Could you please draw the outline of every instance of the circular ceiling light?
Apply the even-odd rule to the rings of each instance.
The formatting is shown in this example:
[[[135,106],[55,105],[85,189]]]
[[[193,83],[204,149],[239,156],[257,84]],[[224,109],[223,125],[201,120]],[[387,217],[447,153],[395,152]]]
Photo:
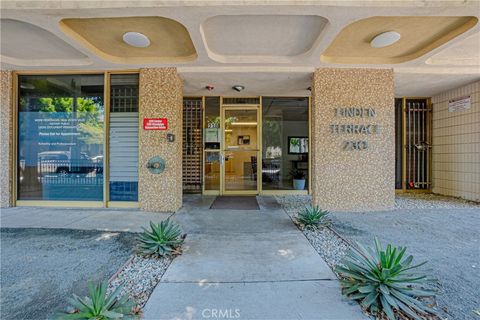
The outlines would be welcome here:
[[[400,40],[401,36],[400,34],[394,31],[389,31],[387,32],[381,33],[376,36],[372,39],[370,43],[371,47],[376,48],[380,48],[388,46],[393,44]]]
[[[126,32],[123,36],[123,41],[127,44],[134,47],[143,48],[147,47],[150,45],[150,41],[148,37],[141,33],[137,32]]]

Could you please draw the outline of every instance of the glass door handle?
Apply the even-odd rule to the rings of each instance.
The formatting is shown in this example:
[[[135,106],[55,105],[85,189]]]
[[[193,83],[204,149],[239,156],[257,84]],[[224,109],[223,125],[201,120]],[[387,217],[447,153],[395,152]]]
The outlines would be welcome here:
[[[222,154],[220,154],[220,165],[222,165],[223,167],[225,160],[225,156]]]

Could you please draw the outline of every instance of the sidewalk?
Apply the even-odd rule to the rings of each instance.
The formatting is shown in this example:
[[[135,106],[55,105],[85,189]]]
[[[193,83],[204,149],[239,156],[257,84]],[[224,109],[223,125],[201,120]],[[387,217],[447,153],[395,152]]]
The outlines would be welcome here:
[[[366,319],[358,304],[342,297],[338,281],[333,273],[275,200],[271,197],[258,197],[260,210],[209,210],[210,205],[215,197],[185,196],[184,207],[174,215],[167,213],[150,213],[132,209],[89,209],[67,208],[23,207],[2,209],[0,215],[2,228],[54,228],[140,232],[142,226],[147,226],[150,220],[157,222],[170,216],[181,224],[187,235],[184,246],[184,253],[175,259],[152,294],[144,309],[144,319],[276,319],[302,319],[343,320]]]
[[[188,207],[173,216],[176,220],[181,223],[188,235],[185,241],[183,254],[175,259],[152,294],[144,309],[144,319],[212,319],[216,318],[245,319],[366,319],[356,303],[344,299],[341,295],[338,281],[333,273],[282,209],[264,201],[269,198],[259,198],[261,210],[257,211],[229,210],[209,210],[205,207],[192,211]]]
[[[14,207],[16,208],[0,209],[0,226],[3,228],[52,228],[113,231],[138,232],[142,231],[142,226],[148,226],[149,221],[157,222],[169,217],[172,213],[156,213],[142,212],[137,209],[124,209],[78,208]]]

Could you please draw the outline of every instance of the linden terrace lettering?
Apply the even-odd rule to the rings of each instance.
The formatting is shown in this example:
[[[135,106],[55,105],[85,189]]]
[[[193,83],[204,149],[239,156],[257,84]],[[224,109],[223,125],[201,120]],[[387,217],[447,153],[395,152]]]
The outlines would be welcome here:
[[[380,131],[380,126],[375,124],[330,124],[331,134],[378,134]],[[347,118],[372,118],[376,116],[376,111],[372,108],[360,108],[353,107],[349,108],[336,108],[335,113],[336,117]]]
[[[371,108],[360,108],[352,107],[350,108],[337,108],[335,109],[335,113],[337,117],[362,118],[367,117],[375,117],[376,113],[375,109]]]
[[[379,125],[371,124],[363,125],[365,124],[332,124],[331,126],[330,124],[331,133],[334,134],[376,134],[380,133],[380,127]]]

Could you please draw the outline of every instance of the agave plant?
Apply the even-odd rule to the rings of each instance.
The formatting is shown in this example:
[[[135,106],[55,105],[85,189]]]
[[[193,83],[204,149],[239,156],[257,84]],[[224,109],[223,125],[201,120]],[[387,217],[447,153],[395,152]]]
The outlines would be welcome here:
[[[413,270],[425,264],[425,262],[412,266],[413,255],[405,257],[406,247],[396,248],[389,244],[384,251],[379,241],[375,236],[375,249],[364,247],[358,243],[358,251],[351,248],[336,270],[341,279],[342,293],[352,299],[359,301],[362,306],[373,314],[377,314],[382,311],[390,320],[396,320],[395,312],[400,313],[414,319],[421,319],[418,314],[437,314],[435,310],[428,307],[419,299],[434,298],[436,290],[426,284],[436,281]]]
[[[143,228],[144,232],[137,238],[138,243],[137,248],[138,253],[145,256],[165,256],[174,253],[183,242],[183,238],[181,235],[181,230],[179,225],[169,219],[166,219],[157,224],[150,221],[150,230]]]
[[[327,218],[330,212],[323,210],[318,206],[306,206],[303,210],[299,212],[296,218],[297,222],[306,226],[306,227],[310,226],[327,225],[331,222]]]
[[[71,306],[75,309],[75,313],[63,313],[58,315],[58,319],[70,320],[77,319],[105,320],[112,319],[134,319],[135,317],[132,313],[132,308],[134,307],[134,303],[129,300],[127,296],[120,297],[120,293],[123,287],[123,286],[117,287],[114,292],[107,294],[107,289],[108,283],[105,281],[94,285],[91,281],[88,285],[89,296],[83,298],[83,299],[74,294],[74,298],[69,299]]]

